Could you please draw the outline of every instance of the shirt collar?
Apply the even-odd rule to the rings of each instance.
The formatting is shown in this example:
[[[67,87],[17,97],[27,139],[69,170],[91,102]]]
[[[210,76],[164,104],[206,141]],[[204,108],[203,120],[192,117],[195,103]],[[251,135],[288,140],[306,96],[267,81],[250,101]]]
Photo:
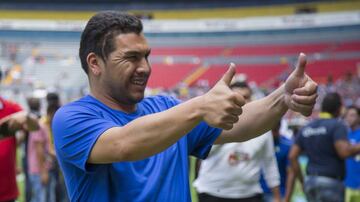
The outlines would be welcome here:
[[[320,112],[319,114],[319,118],[324,119],[330,119],[334,117],[330,114],[331,113],[326,112]]]

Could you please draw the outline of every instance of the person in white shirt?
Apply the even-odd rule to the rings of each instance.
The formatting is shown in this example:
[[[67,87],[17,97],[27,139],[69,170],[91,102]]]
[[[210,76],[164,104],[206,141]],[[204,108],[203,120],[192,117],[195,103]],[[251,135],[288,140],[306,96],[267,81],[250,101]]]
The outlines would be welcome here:
[[[198,176],[194,183],[194,186],[199,194],[199,202],[222,202],[233,201],[259,202],[263,201],[262,190],[261,186],[259,182],[261,170],[263,171],[265,180],[270,188],[271,186],[274,197],[274,201],[280,201],[280,190],[279,192],[280,177],[276,161],[274,149],[273,139],[269,131],[263,135],[245,142],[235,143],[230,143],[222,145],[214,145],[209,154],[208,158],[200,163],[201,164]],[[241,92],[246,102],[250,102],[252,92],[246,82],[236,82],[230,86],[235,91]]]

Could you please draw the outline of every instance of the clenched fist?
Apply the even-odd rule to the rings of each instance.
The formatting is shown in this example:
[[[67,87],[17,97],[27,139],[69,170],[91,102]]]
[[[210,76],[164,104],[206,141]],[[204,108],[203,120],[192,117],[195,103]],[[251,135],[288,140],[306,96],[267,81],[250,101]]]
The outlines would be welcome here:
[[[304,53],[300,53],[298,60],[297,65],[294,71],[290,75],[287,79],[285,83],[285,103],[287,104],[288,108],[292,110],[300,113],[305,116],[310,116],[316,101],[317,95],[317,84],[305,73],[306,61],[306,57]]]
[[[235,64],[231,63],[230,67],[220,80],[216,84],[209,92],[202,96],[204,105],[203,103],[202,107],[203,115],[203,119],[211,126],[228,130],[232,128],[234,123],[235,123],[239,120],[239,116],[242,112],[242,107],[245,103],[244,97],[238,93],[233,91],[229,88],[232,79],[235,74]]]

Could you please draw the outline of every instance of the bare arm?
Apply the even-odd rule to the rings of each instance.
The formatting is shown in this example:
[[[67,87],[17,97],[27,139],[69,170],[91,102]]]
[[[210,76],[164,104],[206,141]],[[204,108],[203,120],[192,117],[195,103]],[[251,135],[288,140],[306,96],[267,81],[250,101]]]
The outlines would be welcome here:
[[[335,148],[337,152],[337,153],[340,157],[344,159],[346,158],[357,154],[360,153],[360,144],[356,144],[354,145],[350,144],[347,140],[339,140],[335,142]]]
[[[291,200],[292,195],[294,188],[295,180],[295,176],[293,171],[290,166],[289,168],[288,166],[287,171],[286,187],[286,191],[284,201],[286,202],[290,202]]]
[[[54,145],[52,141],[51,142],[52,138],[52,130],[50,126],[51,123],[47,123],[43,125],[44,129],[47,131],[46,135],[47,135],[49,140],[48,147],[49,147],[48,150],[49,150],[48,153],[49,153],[51,157],[55,159],[56,157],[56,155]]]
[[[271,189],[271,190],[273,194],[273,201],[276,202],[281,202],[281,196],[279,186],[277,186],[272,188]]]
[[[273,124],[264,123],[273,115],[280,117],[286,111],[288,107],[305,115],[310,115],[316,98],[316,85],[309,77],[304,74],[304,70],[306,61],[303,54],[303,61],[291,75],[287,81],[286,85],[279,89],[265,100],[266,102],[256,106],[264,106],[270,104],[274,106],[268,110],[269,114],[265,114],[258,111],[253,112],[247,111],[244,117],[240,116],[244,102],[243,97],[239,94],[232,91],[229,87],[231,81],[235,73],[234,65],[232,65],[219,82],[206,94],[179,105],[163,112],[142,117],[131,122],[123,127],[115,127],[108,130],[103,133],[93,147],[88,160],[89,163],[104,163],[139,160],[153,155],[162,151],[174,143],[202,121],[206,122],[211,126],[228,130],[233,129],[234,123],[239,122],[234,128],[234,130],[242,130],[251,134],[241,133],[241,135],[250,138],[258,135],[257,133],[270,129]],[[248,129],[239,127],[246,125],[241,123],[249,117],[255,117],[259,115],[263,115],[267,117],[260,123],[267,124],[263,129]],[[229,138],[226,141],[244,140],[237,135],[235,139]],[[222,134],[218,142],[225,142],[222,138],[224,135]],[[236,135],[230,135],[232,138]],[[291,95],[294,91],[295,95]]]
[[[239,117],[239,121],[235,124],[233,129],[229,131],[224,131],[219,137],[216,142],[218,144],[233,142],[239,142],[247,140],[263,134],[275,126],[288,109],[298,112],[306,116],[311,115],[317,96],[317,84],[308,77],[305,73],[306,59],[304,54],[300,54],[297,66],[295,70],[291,74],[286,81],[285,84],[266,97],[257,101],[251,102],[243,106],[243,114]]]
[[[164,150],[169,146],[173,144],[203,120],[199,110],[200,102],[199,98],[196,98],[163,112],[142,117],[131,122],[123,127],[115,127],[108,130],[99,137],[91,152],[88,162],[91,163],[107,163],[119,161],[132,161],[142,159]]]
[[[40,175],[42,184],[47,184],[48,180],[48,171],[46,167],[45,148],[44,150],[45,144],[46,143],[37,141],[36,143],[35,141],[35,148],[37,159],[37,163],[39,167]]]
[[[288,186],[292,189],[287,190],[288,193],[287,194],[289,198],[291,198],[293,191],[294,183],[296,178],[298,178],[300,182],[302,187],[303,187],[303,178],[299,163],[298,162],[298,157],[299,157],[301,152],[301,148],[296,144],[294,144],[291,149],[289,154],[289,158],[291,165],[291,169],[293,173],[294,177],[288,180],[294,180],[289,182],[290,185]]]
[[[266,97],[243,105],[243,114],[239,117],[239,121],[235,124],[233,130],[224,131],[215,142],[217,144],[222,144],[230,142],[240,142],[248,140],[257,136],[263,134],[275,126],[288,109],[287,105],[285,103],[284,94],[285,90],[284,86],[282,86]]]
[[[209,92],[202,96],[193,99],[162,112],[141,117],[133,121],[122,127],[114,127],[104,132],[99,138],[92,149],[87,163],[106,163],[124,161],[130,161],[139,160],[151,156],[164,150],[168,147],[173,144],[186,134],[202,121],[206,121],[209,125],[220,128],[226,129],[230,129],[237,120],[236,119],[241,112],[241,107],[243,103],[240,97],[231,91],[228,86],[235,72],[234,67],[231,67],[223,77]],[[232,113],[237,110],[237,115]]]

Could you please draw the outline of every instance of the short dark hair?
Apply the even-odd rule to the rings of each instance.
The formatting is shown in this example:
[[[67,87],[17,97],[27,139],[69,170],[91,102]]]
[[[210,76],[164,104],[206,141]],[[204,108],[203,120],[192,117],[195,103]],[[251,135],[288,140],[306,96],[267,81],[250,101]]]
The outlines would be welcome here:
[[[27,99],[27,103],[31,112],[39,112],[41,107],[41,102],[39,98],[34,97],[30,97],[28,98]]]
[[[88,65],[86,59],[89,53],[93,52],[104,60],[109,56],[109,54],[115,50],[114,42],[114,38],[121,33],[125,34],[130,33],[134,33],[139,34],[142,32],[143,28],[141,20],[134,16],[129,14],[115,11],[104,11],[98,13],[92,17],[88,22],[83,32],[82,32],[80,44],[79,53],[80,58],[82,67],[85,72],[88,73]]]
[[[322,112],[327,112],[331,114],[336,117],[338,116],[342,105],[341,97],[338,93],[334,92],[335,93],[330,93],[326,94],[322,102],[321,109]]]
[[[48,106],[60,106],[60,99],[59,95],[55,92],[50,92],[46,95],[46,99]]]

